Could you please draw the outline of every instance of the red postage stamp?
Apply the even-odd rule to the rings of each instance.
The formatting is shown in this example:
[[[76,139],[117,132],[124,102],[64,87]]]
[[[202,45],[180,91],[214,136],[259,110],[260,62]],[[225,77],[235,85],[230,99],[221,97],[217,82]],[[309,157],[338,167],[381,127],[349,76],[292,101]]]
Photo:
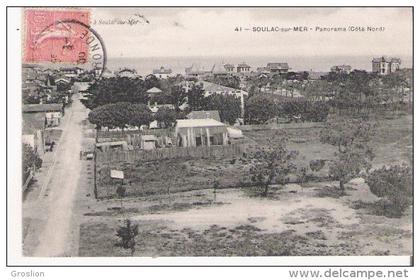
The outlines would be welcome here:
[[[86,57],[88,56],[89,46],[84,39],[89,35],[84,27],[89,25],[89,11],[85,10],[67,9],[65,10],[31,9],[25,11],[24,19],[25,23],[24,56],[24,62],[34,63],[35,62],[70,63],[82,64],[86,62]],[[76,22],[79,24],[68,24],[72,22]]]

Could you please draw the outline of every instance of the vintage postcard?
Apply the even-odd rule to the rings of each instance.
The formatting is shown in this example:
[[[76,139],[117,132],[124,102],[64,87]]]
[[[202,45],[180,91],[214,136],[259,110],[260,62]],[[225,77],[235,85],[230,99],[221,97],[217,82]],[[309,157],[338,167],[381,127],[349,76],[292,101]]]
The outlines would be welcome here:
[[[136,265],[159,263],[193,265],[195,261],[182,262],[178,257],[196,257],[200,265],[235,264],[244,259],[247,265],[373,264],[378,265],[412,265],[413,248],[413,7],[179,7],[109,7],[33,8],[14,8],[20,16],[21,78],[21,185],[13,188],[21,193],[21,217],[14,217],[14,223],[22,225],[18,254],[28,261],[43,257],[38,263],[60,258],[80,264],[80,257],[119,257],[115,264],[126,261]],[[224,257],[210,263],[211,257]]]

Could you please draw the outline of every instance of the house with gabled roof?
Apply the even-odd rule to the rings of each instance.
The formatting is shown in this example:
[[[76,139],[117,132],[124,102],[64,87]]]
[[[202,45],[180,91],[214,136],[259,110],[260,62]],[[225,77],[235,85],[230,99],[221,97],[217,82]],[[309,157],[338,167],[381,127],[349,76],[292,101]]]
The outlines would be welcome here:
[[[175,133],[177,146],[182,147],[197,147],[201,146],[224,145],[228,145],[228,133],[227,126],[223,123],[220,122],[213,119],[187,119],[185,120],[177,120],[175,128]]]
[[[172,75],[172,69],[161,66],[159,69],[154,69],[153,71],[153,75],[160,79],[166,79]]]
[[[191,111],[186,117],[189,119],[213,119],[220,122],[221,120],[220,116],[219,111],[215,110],[209,110],[205,111],[204,110],[200,111]]]
[[[244,62],[239,64],[238,64],[236,68],[237,68],[237,73],[248,73],[250,72],[250,68],[251,68],[249,65]]]
[[[386,75],[395,72],[400,69],[401,61],[401,60],[402,59],[393,57],[391,58],[384,56],[381,57],[372,59],[372,72],[377,73],[381,75]]]
[[[23,105],[22,109],[23,113],[29,114],[44,113],[46,121],[46,125],[49,126],[58,126],[64,114],[64,109],[63,104],[53,103],[49,104],[27,104]]]
[[[290,69],[288,63],[282,62],[278,63],[267,63],[267,67],[266,67],[271,73],[286,74],[289,70]]]

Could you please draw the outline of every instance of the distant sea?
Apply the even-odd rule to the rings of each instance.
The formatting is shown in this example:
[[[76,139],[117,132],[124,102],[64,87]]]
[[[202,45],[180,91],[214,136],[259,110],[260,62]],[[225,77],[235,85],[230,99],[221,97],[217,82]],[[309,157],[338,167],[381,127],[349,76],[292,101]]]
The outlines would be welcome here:
[[[274,57],[262,56],[257,57],[253,56],[234,57],[200,56],[198,57],[142,57],[138,58],[116,57],[108,58],[107,67],[109,70],[114,71],[125,67],[135,69],[139,75],[146,75],[152,73],[153,70],[161,67],[171,68],[174,73],[185,74],[185,67],[190,67],[193,63],[205,69],[210,69],[215,64],[221,64],[230,63],[235,65],[244,62],[251,66],[253,71],[258,67],[265,66],[269,62],[287,62],[292,71],[318,71],[323,72],[329,71],[332,66],[337,65],[346,64],[350,65],[355,69],[371,71],[371,64],[372,56],[330,56],[292,57],[278,56]],[[411,68],[412,64],[411,57],[401,57],[402,63],[402,68]]]

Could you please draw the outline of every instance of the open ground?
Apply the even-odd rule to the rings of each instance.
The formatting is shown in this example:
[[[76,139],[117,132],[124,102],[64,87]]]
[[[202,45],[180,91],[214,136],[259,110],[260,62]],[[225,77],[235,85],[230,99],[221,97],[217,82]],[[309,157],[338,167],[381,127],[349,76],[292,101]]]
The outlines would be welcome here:
[[[136,238],[135,256],[237,256],[320,255],[412,255],[412,208],[408,209],[401,218],[391,218],[384,216],[378,203],[379,198],[372,194],[362,178],[357,178],[347,184],[346,196],[335,193],[337,182],[326,180],[327,166],[314,175],[324,180],[299,184],[271,185],[269,198],[258,197],[246,183],[246,167],[239,158],[222,160],[196,160],[151,162],[122,167],[126,171],[132,171],[128,193],[137,194],[124,199],[120,209],[120,199],[93,200],[90,185],[84,185],[85,197],[76,203],[81,218],[78,256],[130,256],[132,251],[121,249],[117,244],[116,231],[127,217],[139,225],[139,234]],[[372,142],[376,156],[372,167],[401,163],[411,164],[412,146],[412,118],[407,114],[394,119],[381,120]],[[300,151],[296,163],[300,166],[308,166],[309,161],[315,159],[331,159],[334,155],[334,147],[318,142],[318,129],[298,129],[287,131],[290,139],[288,149]],[[275,129],[247,131],[245,135],[259,145],[268,139],[274,140],[277,134]],[[221,187],[214,191],[212,184],[216,177]],[[151,193],[143,191],[154,189]]]

